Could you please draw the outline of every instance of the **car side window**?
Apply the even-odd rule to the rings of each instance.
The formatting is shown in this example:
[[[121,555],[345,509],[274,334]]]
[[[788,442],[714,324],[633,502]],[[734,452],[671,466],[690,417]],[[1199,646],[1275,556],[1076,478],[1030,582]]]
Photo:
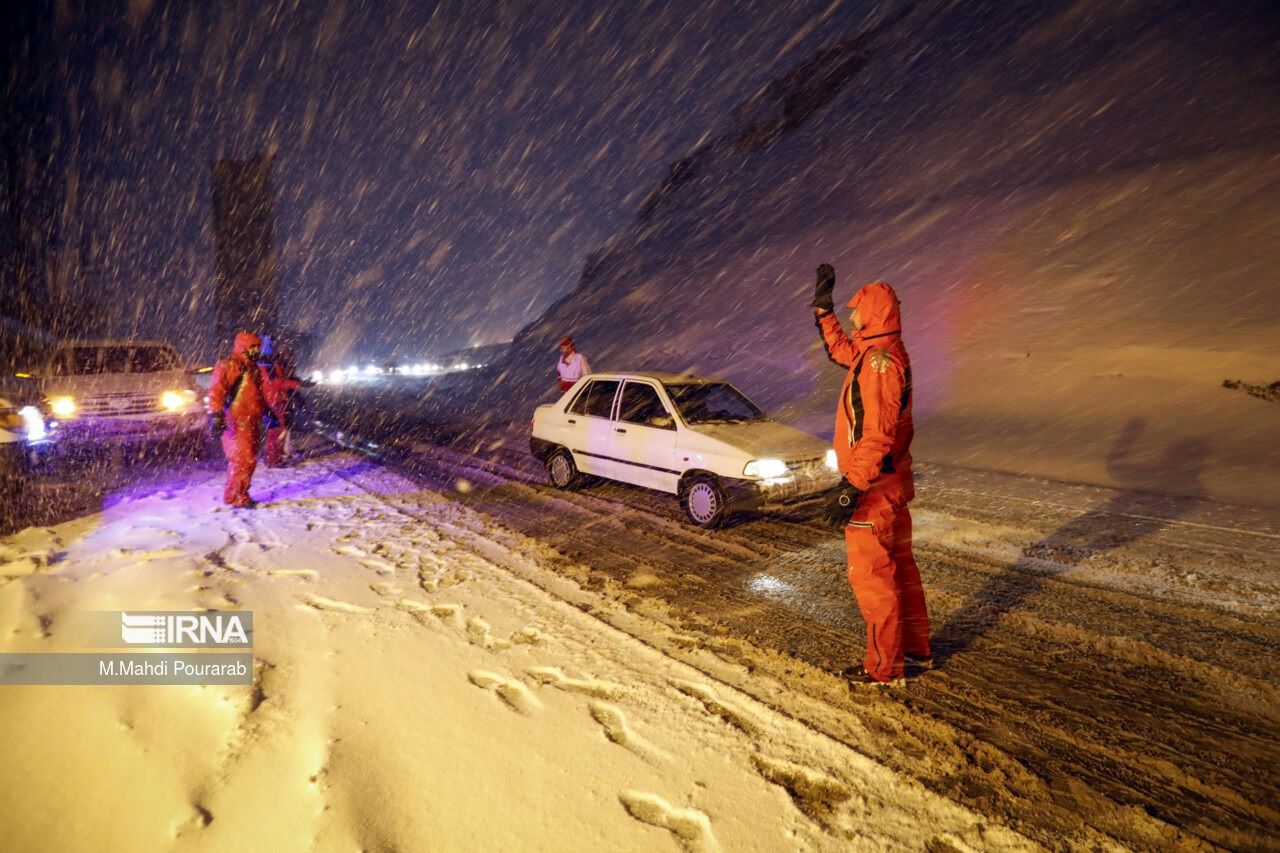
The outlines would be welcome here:
[[[597,380],[592,382],[581,397],[581,410],[574,412],[592,417],[607,418],[611,417],[613,402],[620,382],[612,380]],[[574,407],[579,406],[579,400],[574,400]]]
[[[565,411],[570,414],[586,415],[585,405],[592,386],[597,383],[593,381],[587,381],[579,391]]]
[[[655,388],[645,383],[629,382],[624,386],[620,404],[619,421],[665,429],[675,429],[674,420],[664,406]]]

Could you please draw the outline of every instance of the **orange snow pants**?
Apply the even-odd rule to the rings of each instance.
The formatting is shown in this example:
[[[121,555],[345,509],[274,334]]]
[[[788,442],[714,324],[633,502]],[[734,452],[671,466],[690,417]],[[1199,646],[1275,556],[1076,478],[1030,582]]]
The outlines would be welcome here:
[[[904,675],[904,654],[920,657],[930,656],[929,623],[922,584],[911,546],[911,519],[906,501],[898,488],[877,488],[862,496],[845,530],[849,581],[866,624],[868,641],[864,667],[871,676],[879,680],[890,680]]]
[[[244,506],[250,503],[249,488],[256,465],[261,426],[261,419],[254,419],[250,421],[230,424],[221,437],[221,442],[228,464],[226,485],[224,491],[224,503],[234,506]]]

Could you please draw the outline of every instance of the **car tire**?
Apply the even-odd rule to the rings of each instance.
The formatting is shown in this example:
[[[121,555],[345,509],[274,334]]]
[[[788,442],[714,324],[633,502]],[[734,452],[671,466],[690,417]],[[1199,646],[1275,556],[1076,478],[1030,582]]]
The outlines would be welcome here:
[[[564,448],[559,448],[548,457],[545,464],[548,475],[553,486],[562,490],[574,490],[582,483],[582,476],[578,470],[570,452]]]
[[[721,483],[715,476],[707,474],[693,475],[685,484],[680,495],[681,505],[688,519],[696,526],[708,529],[713,529],[722,525],[729,515],[727,495]]]

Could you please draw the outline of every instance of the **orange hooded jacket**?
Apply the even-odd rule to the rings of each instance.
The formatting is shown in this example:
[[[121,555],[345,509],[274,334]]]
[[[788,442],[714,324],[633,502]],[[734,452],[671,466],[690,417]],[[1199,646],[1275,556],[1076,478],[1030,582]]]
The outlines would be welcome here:
[[[838,365],[849,368],[841,392],[836,419],[834,446],[840,471],[855,488],[864,489],[899,486],[908,501],[913,497],[910,448],[913,434],[910,360],[902,341],[899,301],[891,286],[881,281],[863,286],[847,306],[858,309],[863,325],[851,338],[845,334],[834,312],[816,318],[830,359]]]
[[[236,336],[231,356],[218,362],[214,368],[209,395],[209,412],[215,415],[225,410],[228,424],[242,424],[262,419],[267,408],[261,373],[257,365],[246,354],[249,347],[262,345],[259,337],[247,332],[240,332]]]

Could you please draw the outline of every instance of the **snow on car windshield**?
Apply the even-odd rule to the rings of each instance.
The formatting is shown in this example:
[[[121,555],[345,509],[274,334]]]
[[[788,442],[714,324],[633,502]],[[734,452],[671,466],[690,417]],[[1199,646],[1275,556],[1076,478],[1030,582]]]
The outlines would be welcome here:
[[[84,375],[130,373],[151,373],[181,369],[181,363],[175,352],[167,347],[151,346],[115,346],[95,347],[85,346],[68,348],[59,353],[54,365],[54,372],[58,375]]]
[[[690,383],[667,385],[667,391],[685,421],[690,424],[707,423],[734,423],[768,419],[763,412],[732,386],[726,383]]]

